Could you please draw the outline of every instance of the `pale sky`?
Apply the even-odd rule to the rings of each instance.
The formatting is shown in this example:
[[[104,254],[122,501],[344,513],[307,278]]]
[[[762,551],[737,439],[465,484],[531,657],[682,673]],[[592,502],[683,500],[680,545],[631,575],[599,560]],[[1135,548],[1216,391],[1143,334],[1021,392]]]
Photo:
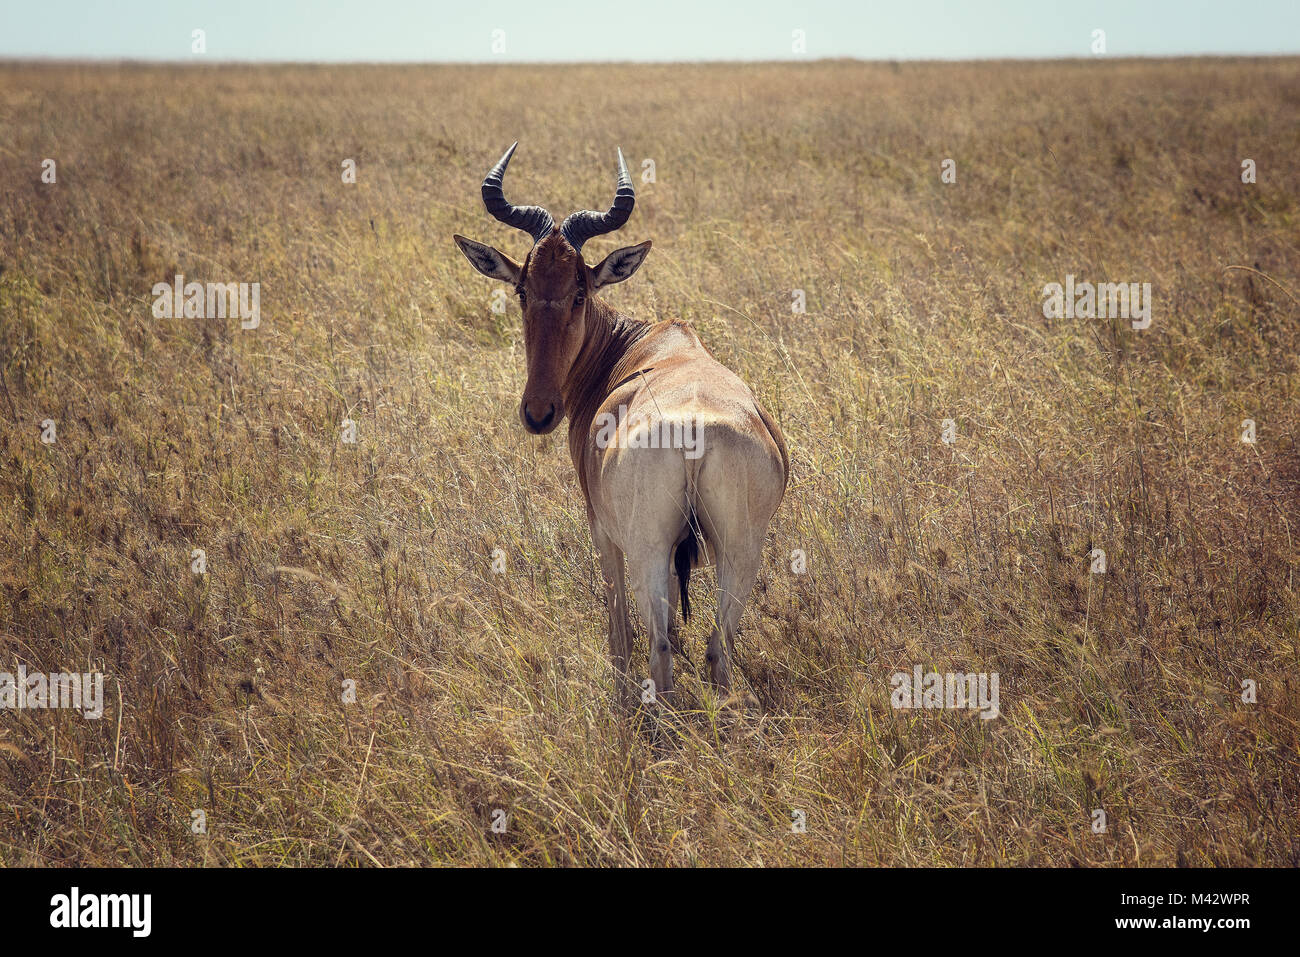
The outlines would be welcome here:
[[[1091,57],[1094,29],[1104,30],[1107,56],[1167,56],[1209,54],[1300,54],[1300,0],[899,0],[812,0],[796,3],[761,0],[586,0],[582,2],[442,0],[0,0],[0,58],[46,57],[79,59],[428,62],[775,60],[803,58],[930,59]],[[206,51],[201,58],[191,50],[193,30],[205,30]],[[795,30],[803,31],[806,53],[794,52]]]

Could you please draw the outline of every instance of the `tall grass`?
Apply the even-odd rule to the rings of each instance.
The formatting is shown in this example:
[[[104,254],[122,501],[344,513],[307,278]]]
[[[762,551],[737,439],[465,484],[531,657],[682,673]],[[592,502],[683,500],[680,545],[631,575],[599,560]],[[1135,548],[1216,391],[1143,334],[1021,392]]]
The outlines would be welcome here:
[[[0,862],[7,865],[744,864],[1300,864],[1298,509],[1300,63],[1281,60],[948,65],[591,66],[507,68],[0,66],[0,669],[103,671],[108,713],[98,722],[64,711],[0,711]],[[684,630],[683,709],[657,730],[612,710],[601,585],[563,435],[526,437],[515,415],[524,375],[518,307],[493,314],[491,291],[450,242],[459,231],[522,257],[528,240],[485,215],[477,188],[489,165],[518,138],[506,195],[563,214],[610,202],[616,145],[656,166],[624,231],[589,243],[590,257],[650,237],[656,244],[642,271],[607,297],[634,317],[687,319],[781,421],[794,473],[738,643],[738,678],[749,707],[723,714],[700,684],[707,613]],[[1002,716],[891,709],[889,676],[924,669],[999,673]],[[1153,325],[1043,318],[1042,286],[1066,278],[1153,283]],[[261,282],[262,324],[152,316],[150,287],[179,273],[192,280]],[[359,423],[358,445],[339,442],[343,418]],[[190,574],[192,549],[206,550],[207,576]],[[1240,442],[1242,419],[1257,420],[1258,443]],[[1089,574],[1092,549],[1105,549],[1107,573]],[[57,184],[39,181],[45,157],[57,160]],[[1256,160],[1258,183],[1241,183],[1242,159]],[[792,289],[806,291],[808,313],[791,313]],[[939,181],[944,158],[957,161],[957,183]],[[39,441],[44,419],[57,421],[57,443]],[[345,158],[357,160],[358,183],[341,182]],[[790,572],[793,550],[808,554],[807,574]],[[697,606],[711,613],[707,573]]]

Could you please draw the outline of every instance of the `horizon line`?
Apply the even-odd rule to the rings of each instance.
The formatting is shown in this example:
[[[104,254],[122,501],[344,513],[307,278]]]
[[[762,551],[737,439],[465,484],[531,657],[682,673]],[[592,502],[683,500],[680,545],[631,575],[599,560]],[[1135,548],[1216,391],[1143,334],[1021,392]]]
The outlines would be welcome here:
[[[266,59],[217,57],[204,54],[180,58],[120,57],[101,56],[69,57],[53,55],[12,55],[0,53],[0,65],[165,66],[187,66],[198,67],[224,65],[249,66],[441,66],[453,67],[476,66],[632,66],[783,65],[849,63],[869,65],[994,63],[1051,63],[1180,60],[1271,60],[1300,58],[1300,50],[1275,52],[1142,53],[1119,55],[1008,56],[1002,57],[888,57],[874,58],[847,56],[766,58],[741,58],[562,60],[526,59],[432,60],[408,59],[377,60],[355,59]]]

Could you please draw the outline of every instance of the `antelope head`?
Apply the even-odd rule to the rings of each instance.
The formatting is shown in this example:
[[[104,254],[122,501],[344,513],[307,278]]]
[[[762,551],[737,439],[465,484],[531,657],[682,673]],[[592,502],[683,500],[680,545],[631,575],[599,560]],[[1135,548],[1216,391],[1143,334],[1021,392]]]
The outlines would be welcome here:
[[[486,210],[501,222],[530,234],[535,242],[522,265],[492,247],[455,234],[454,239],[471,264],[484,275],[511,284],[519,298],[523,313],[527,379],[519,410],[521,422],[530,434],[547,434],[556,428],[565,415],[563,388],[588,336],[591,299],[600,288],[626,279],[638,269],[651,247],[651,241],[615,250],[594,267],[586,265],[581,249],[587,239],[618,230],[629,218],[634,206],[634,190],[621,150],[618,154],[618,183],[613,205],[605,214],[588,210],[571,213],[557,231],[550,213],[538,206],[515,206],[503,197],[502,178],[518,143],[513,144],[489,172],[481,188]]]

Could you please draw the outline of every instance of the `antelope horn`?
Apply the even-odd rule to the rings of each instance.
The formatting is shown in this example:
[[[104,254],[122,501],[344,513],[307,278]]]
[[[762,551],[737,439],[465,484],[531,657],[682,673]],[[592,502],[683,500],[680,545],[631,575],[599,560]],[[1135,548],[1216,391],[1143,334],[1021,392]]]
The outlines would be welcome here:
[[[634,208],[635,193],[621,149],[618,149],[618,182],[614,202],[608,212],[603,213],[587,210],[574,212],[565,219],[561,227],[561,233],[574,249],[580,251],[583,244],[587,239],[617,230],[627,222]]]
[[[554,229],[554,222],[550,213],[541,207],[533,206],[515,206],[505,199],[502,187],[503,175],[518,144],[517,140],[489,172],[483,183],[482,196],[487,211],[501,222],[529,233],[535,242],[539,242]]]

